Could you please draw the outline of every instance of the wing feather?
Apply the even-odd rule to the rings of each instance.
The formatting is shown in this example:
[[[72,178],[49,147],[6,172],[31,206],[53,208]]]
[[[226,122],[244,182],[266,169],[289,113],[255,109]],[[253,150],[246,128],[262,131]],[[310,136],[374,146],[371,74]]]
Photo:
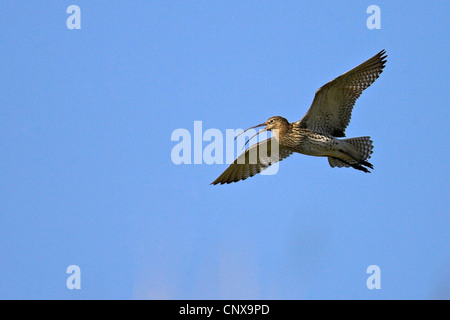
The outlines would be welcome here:
[[[379,76],[382,72],[385,65],[387,55],[384,49],[377,54],[363,63],[326,84],[317,90],[311,106],[302,119],[297,122],[300,128],[303,128],[337,137],[345,137],[345,130],[350,121],[353,107],[356,101],[365,89],[369,87]]]
[[[287,157],[293,153],[291,150],[278,144],[277,140],[273,137],[253,145],[243,153],[211,184],[215,185],[235,182],[247,179],[266,169],[271,165]],[[275,148],[276,145],[279,148]]]

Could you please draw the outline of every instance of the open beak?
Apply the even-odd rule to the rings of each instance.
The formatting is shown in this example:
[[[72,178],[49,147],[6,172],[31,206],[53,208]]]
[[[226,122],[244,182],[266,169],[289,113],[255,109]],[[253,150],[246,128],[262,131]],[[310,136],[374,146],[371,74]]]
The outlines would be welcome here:
[[[266,123],[261,123],[261,124],[254,126],[251,127],[245,130],[236,136],[235,139],[237,139],[237,137],[249,130],[252,129],[264,126],[266,126]],[[244,145],[244,149],[245,147],[245,145],[253,138],[259,134],[265,131],[267,131],[267,128],[265,128],[261,130],[248,139]]]

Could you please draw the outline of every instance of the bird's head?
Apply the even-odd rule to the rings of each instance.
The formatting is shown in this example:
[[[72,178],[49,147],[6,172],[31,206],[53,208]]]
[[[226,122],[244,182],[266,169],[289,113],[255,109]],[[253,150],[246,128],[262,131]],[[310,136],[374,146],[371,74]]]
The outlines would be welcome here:
[[[273,129],[277,129],[279,130],[289,125],[289,122],[284,118],[280,116],[275,116],[270,118],[263,124],[261,125],[266,125],[266,127],[267,128],[263,129],[269,131]]]
[[[238,135],[237,134],[236,138],[240,135],[251,129],[257,128],[259,127],[266,126],[266,127],[255,134],[251,137],[249,139],[246,143],[247,144],[252,138],[265,131],[270,131],[274,130],[274,134],[278,141],[278,134],[279,130],[281,130],[289,126],[289,122],[284,118],[280,116],[273,116],[275,117],[271,117],[265,122],[255,126],[253,126],[245,130]]]

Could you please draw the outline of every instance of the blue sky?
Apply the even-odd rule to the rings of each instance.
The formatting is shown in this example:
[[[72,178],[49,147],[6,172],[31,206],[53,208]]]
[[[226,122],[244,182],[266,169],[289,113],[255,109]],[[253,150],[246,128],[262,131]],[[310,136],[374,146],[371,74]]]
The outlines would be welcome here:
[[[357,1],[8,1],[3,1],[0,13],[0,148],[0,299],[450,299],[449,136],[448,80],[449,68],[449,1]],[[326,159],[295,155],[282,162],[276,176],[257,176],[239,183],[223,186],[209,185],[227,165],[176,165],[171,162],[172,132],[181,127],[193,132],[194,121],[202,121],[203,130],[248,128],[278,114],[293,122],[303,117],[319,87],[385,48],[389,56],[382,76],[357,100],[347,137],[370,135],[374,141],[373,173],[365,174],[353,169],[330,169]],[[73,3],[81,8],[81,30],[68,30],[66,8]],[[381,30],[368,30],[366,7],[374,4],[381,8]],[[81,270],[81,290],[68,290],[66,267],[77,264]],[[381,270],[381,290],[368,290],[366,267],[377,264]]]

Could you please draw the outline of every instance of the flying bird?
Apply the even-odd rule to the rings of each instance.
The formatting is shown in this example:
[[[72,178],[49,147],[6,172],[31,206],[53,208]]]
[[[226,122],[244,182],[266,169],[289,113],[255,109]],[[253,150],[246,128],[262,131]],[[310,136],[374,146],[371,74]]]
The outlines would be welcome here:
[[[249,139],[264,131],[271,131],[273,136],[268,139],[251,146],[243,153],[211,184],[215,185],[236,182],[247,179],[266,169],[271,165],[295,153],[299,153],[312,156],[327,157],[330,167],[351,167],[369,174],[374,165],[367,161],[371,156],[373,147],[371,138],[367,136],[345,139],[345,130],[350,122],[352,110],[355,103],[364,90],[370,86],[381,74],[385,65],[387,56],[385,50],[383,50],[363,63],[326,84],[317,90],[311,106],[301,120],[292,123],[280,116],[275,116],[260,124],[249,128],[240,134],[252,129],[265,126],[266,127]]]

